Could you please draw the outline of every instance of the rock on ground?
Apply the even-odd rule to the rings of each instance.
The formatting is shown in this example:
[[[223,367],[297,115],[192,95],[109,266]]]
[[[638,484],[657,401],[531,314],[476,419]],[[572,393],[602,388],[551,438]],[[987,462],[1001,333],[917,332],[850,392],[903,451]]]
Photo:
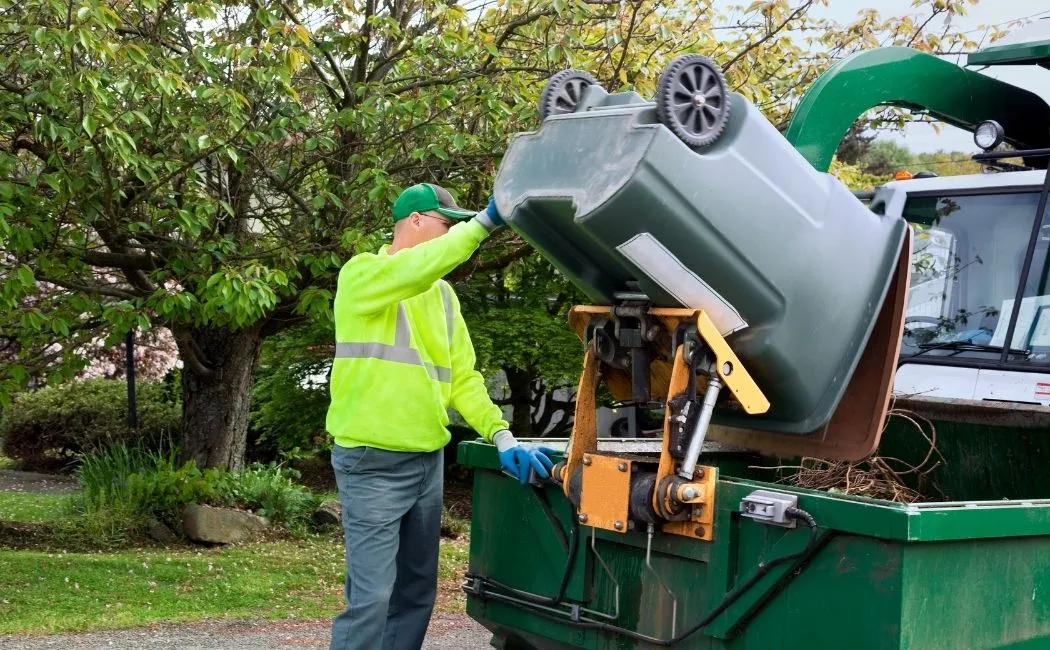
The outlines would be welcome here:
[[[268,520],[250,513],[230,509],[213,507],[204,505],[190,504],[184,509],[183,525],[186,535],[192,540],[200,542],[219,543],[235,543],[249,540],[254,533],[265,530],[269,525]]]
[[[157,626],[127,630],[27,637],[0,636],[0,648],[7,650],[111,650],[115,649],[184,650],[299,650],[305,648],[328,648],[330,636],[330,621],[309,621],[245,622],[236,621]],[[464,614],[434,614],[423,650],[491,650],[488,631]]]
[[[312,514],[312,519],[315,524],[320,527],[327,526],[341,526],[341,506],[339,502],[327,502],[320,505]]]

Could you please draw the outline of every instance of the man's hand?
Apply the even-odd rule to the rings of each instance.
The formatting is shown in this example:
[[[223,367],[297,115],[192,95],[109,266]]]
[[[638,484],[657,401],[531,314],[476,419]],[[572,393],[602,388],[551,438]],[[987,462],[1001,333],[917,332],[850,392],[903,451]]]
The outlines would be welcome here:
[[[491,232],[506,225],[498,211],[493,196],[490,196],[488,205],[485,210],[478,212],[475,218],[477,220]]]
[[[547,456],[557,451],[543,447],[528,447],[517,441],[509,431],[503,430],[493,435],[493,442],[497,447],[502,468],[517,479],[523,485],[528,484],[530,469],[534,470],[541,479],[549,478],[553,463]]]

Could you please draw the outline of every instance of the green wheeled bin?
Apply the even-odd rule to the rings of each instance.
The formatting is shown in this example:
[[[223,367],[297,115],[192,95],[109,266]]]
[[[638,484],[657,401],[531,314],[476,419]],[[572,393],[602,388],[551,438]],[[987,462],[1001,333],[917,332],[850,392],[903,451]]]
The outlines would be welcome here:
[[[646,101],[635,93],[608,94],[583,72],[567,71],[550,80],[542,98],[545,119],[538,130],[513,137],[495,181],[494,197],[509,226],[545,256],[596,304],[613,305],[619,292],[641,291],[655,307],[704,308],[773,406],[758,418],[722,408],[713,422],[792,434],[810,434],[830,420],[860,359],[893,278],[908,229],[905,221],[872,213],[834,176],[816,171],[744,97],[727,91],[720,71],[702,57],[685,56],[673,63],[663,76],[656,101]]]

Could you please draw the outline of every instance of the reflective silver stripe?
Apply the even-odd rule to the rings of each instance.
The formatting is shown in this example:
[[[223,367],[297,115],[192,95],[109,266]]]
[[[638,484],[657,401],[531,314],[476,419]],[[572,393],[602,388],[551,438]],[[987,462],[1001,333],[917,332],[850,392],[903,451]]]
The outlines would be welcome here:
[[[342,342],[336,344],[336,358],[377,359],[399,363],[422,366],[433,379],[442,382],[451,382],[451,369],[424,362],[418,350],[411,347],[411,331],[404,303],[398,303],[395,330],[394,345],[378,343],[356,343]],[[451,296],[443,283],[442,286],[443,300],[446,317],[446,324],[450,342],[453,329],[453,315],[451,307]]]
[[[434,365],[429,363],[425,363],[426,370],[434,379],[440,382],[449,383],[451,382],[451,369]]]
[[[446,325],[449,343],[451,345],[453,339],[454,323],[454,315],[450,290],[446,284],[442,283],[441,285],[441,289],[446,320]]]
[[[423,365],[420,356],[416,350],[406,347],[400,347],[377,343],[336,343],[336,358],[372,358],[415,365]]]
[[[400,348],[410,348],[411,333],[406,311],[403,303],[398,302],[397,315],[395,333],[394,346]]]
[[[424,367],[430,376],[436,380],[446,383],[451,381],[451,369],[423,362],[418,351],[409,347],[401,347],[377,343],[344,343],[336,343],[336,358],[377,359],[394,362],[420,366]]]

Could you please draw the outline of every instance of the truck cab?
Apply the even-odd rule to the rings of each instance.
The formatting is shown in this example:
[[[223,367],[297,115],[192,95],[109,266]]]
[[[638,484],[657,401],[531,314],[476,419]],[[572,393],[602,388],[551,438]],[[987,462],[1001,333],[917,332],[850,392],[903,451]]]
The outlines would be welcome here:
[[[1038,208],[1050,158],[1050,104],[1039,94],[982,73],[983,69],[1025,68],[1039,75],[1050,68],[1050,20],[1038,20],[998,42],[967,55],[965,66],[906,48],[882,48],[860,53],[835,64],[808,90],[793,115],[785,136],[817,170],[827,170],[843,135],[858,116],[878,105],[920,111],[945,124],[974,134],[976,159],[986,165],[986,174],[898,179],[877,189],[868,206],[877,213],[903,217],[912,227],[912,265],[905,323],[894,387],[897,396],[1002,403],[1007,408],[1028,405],[1050,406],[1050,258],[1047,253],[1050,230],[1046,208]],[[1021,165],[1004,163],[1010,153],[1023,160]]]
[[[1050,210],[1036,216],[1045,171],[1031,170],[897,180],[882,186],[871,199],[870,208],[877,213],[903,217],[911,226],[913,240],[910,284],[900,356],[893,390],[898,396],[943,398],[1050,405]]]

